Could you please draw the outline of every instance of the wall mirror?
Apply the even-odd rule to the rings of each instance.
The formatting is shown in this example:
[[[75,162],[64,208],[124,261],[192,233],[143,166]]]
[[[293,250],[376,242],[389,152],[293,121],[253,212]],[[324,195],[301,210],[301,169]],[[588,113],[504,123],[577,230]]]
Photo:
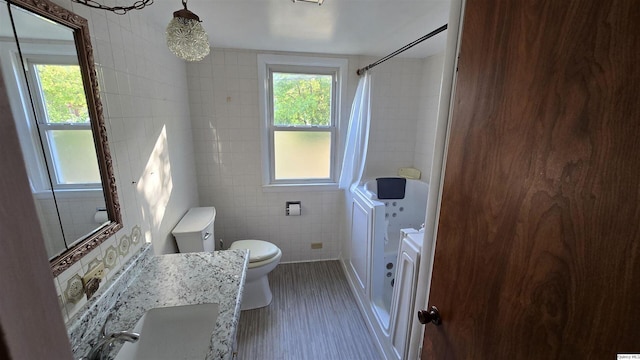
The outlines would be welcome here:
[[[91,44],[86,20],[65,9],[46,0],[0,0],[0,64],[18,133],[43,236],[54,276],[58,275],[109,237],[122,227],[120,211],[101,105]]]

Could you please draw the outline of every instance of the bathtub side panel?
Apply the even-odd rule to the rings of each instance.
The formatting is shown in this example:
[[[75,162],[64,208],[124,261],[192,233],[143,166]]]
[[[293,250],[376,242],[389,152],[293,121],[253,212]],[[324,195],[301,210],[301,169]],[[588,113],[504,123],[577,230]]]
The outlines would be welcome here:
[[[358,289],[367,295],[369,291],[369,273],[371,253],[371,243],[370,239],[372,234],[372,217],[374,212],[355,196],[352,205],[351,247],[350,256],[350,264],[356,277]]]

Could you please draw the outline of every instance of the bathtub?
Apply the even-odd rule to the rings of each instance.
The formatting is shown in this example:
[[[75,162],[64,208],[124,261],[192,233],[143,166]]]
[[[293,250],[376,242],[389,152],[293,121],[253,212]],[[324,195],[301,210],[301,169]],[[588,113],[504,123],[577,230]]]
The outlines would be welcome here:
[[[426,216],[426,205],[429,187],[428,183],[419,180],[407,179],[404,199],[390,200],[385,199],[380,201],[377,196],[377,182],[374,178],[373,180],[365,181],[363,185],[357,188],[356,192],[370,200],[384,218],[375,218],[376,222],[380,221],[384,223],[385,227],[384,234],[384,253],[388,255],[397,254],[400,240],[400,230],[404,228],[413,228],[417,229],[421,228]],[[381,211],[384,206],[384,213]]]
[[[370,228],[366,242],[368,246],[359,246],[354,248],[364,249],[369,248],[368,261],[361,262],[368,265],[366,280],[369,288],[364,291],[369,294],[370,303],[383,332],[388,332],[389,326],[392,292],[395,280],[397,257],[401,239],[401,229],[411,228],[420,229],[425,219],[429,184],[418,180],[407,179],[405,190],[405,195],[403,199],[379,199],[377,195],[377,181],[375,179],[366,181],[355,189],[353,194],[354,200],[363,212],[363,216],[355,217],[351,227]],[[358,219],[366,219],[367,223],[358,223]]]

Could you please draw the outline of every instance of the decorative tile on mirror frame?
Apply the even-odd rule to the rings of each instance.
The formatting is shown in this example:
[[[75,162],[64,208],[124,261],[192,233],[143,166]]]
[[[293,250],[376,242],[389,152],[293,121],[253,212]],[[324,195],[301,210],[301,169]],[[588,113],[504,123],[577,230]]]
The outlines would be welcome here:
[[[105,268],[109,269],[111,271],[115,271],[118,269],[120,261],[118,260],[119,256],[118,251],[116,246],[112,245],[108,247],[107,247],[104,253],[104,257],[103,261],[105,265]]]
[[[101,262],[103,257],[101,249],[97,247],[91,251],[80,259],[81,269],[83,274],[88,272],[92,267],[90,266],[94,263],[94,267],[96,262]]]
[[[84,288],[82,282],[82,278],[80,272],[72,276],[62,285],[63,301],[65,309],[70,319],[74,315],[87,303],[87,299],[84,293]]]
[[[73,276],[82,272],[82,267],[80,262],[76,262],[56,277],[61,289],[63,290],[66,285],[67,281]]]
[[[110,280],[120,267],[121,262],[120,262],[117,249],[117,243],[116,236],[112,236],[104,242],[99,246],[101,250],[103,258],[102,258],[105,265],[106,275],[104,280]]]
[[[131,240],[130,236],[127,235],[121,236],[118,242],[118,254],[124,258],[129,254],[129,251],[131,247]]]
[[[130,235],[132,243],[134,246],[139,245],[140,242],[142,242],[142,233],[141,229],[139,225],[137,225],[132,228],[131,235]]]
[[[144,240],[140,225],[136,225],[132,229],[129,235],[122,235],[121,237],[113,236],[106,240],[96,248],[82,258],[54,279],[57,294],[61,303],[61,311],[65,322],[69,321],[87,302],[87,298],[84,292],[84,288],[82,284],[82,277],[89,271],[102,263],[105,267],[105,273],[104,277],[100,283],[100,289],[117,273],[121,270],[122,266],[128,262],[137,252],[147,244]]]

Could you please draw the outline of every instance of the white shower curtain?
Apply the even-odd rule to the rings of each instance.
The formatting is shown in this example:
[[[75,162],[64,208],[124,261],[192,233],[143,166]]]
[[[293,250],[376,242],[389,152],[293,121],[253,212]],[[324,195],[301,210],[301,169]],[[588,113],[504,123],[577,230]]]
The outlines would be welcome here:
[[[360,183],[364,170],[367,153],[370,123],[370,100],[371,74],[368,70],[361,76],[351,109],[350,120],[347,135],[341,173],[339,183],[339,187],[344,189],[349,188],[351,190]]]

